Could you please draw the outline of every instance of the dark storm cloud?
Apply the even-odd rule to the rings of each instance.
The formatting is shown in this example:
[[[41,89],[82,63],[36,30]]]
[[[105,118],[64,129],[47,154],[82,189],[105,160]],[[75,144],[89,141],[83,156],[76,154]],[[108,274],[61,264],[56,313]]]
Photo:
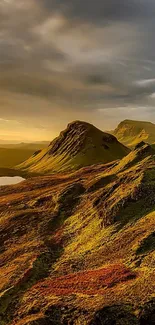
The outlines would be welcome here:
[[[124,21],[133,19],[138,18],[145,18],[150,15],[153,16],[155,12],[155,3],[151,0],[135,0],[126,0],[128,1],[120,0],[98,0],[94,1],[86,0],[85,1],[81,0],[67,0],[63,1],[59,0],[39,0],[42,6],[47,9],[48,12],[52,12],[57,11],[62,13],[66,16],[70,18],[76,18],[86,20],[86,19],[97,23],[103,24],[109,20],[113,21],[118,20]]]
[[[155,0],[98,0],[94,1],[84,0],[9,0],[0,2],[0,90],[9,92],[10,96],[16,94],[23,95],[41,99],[46,99],[50,102],[51,110],[55,110],[56,104],[60,105],[64,111],[64,115],[68,113],[69,109],[83,111],[87,114],[91,111],[98,112],[98,107],[109,108],[130,105],[147,106],[146,110],[155,103],[155,53],[154,33],[155,25],[154,17],[155,11]],[[14,105],[14,109],[19,113],[19,105]],[[0,109],[0,115],[3,108],[1,104]],[[5,111],[7,115],[7,105]]]

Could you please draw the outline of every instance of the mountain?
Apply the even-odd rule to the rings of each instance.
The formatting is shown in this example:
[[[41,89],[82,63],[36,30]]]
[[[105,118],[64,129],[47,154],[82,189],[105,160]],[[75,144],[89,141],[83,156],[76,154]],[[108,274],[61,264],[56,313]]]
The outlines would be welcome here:
[[[128,153],[129,153],[129,149],[117,141],[117,139],[112,135],[103,132],[98,129],[92,125],[88,123],[79,121],[76,121],[69,124],[65,130],[60,133],[59,137],[53,140],[47,148],[35,153],[32,157],[23,163],[19,166],[17,168],[33,173],[46,173],[61,172],[73,170],[86,166],[98,163],[107,163],[119,159],[123,157]]]
[[[146,141],[147,143],[151,144],[155,143],[155,124],[154,124],[150,122],[140,121],[129,120],[125,120],[121,122],[114,131],[113,133],[119,141],[123,143],[125,145],[130,147],[134,147],[137,144],[142,141]]]
[[[0,287],[0,324],[5,325],[119,325],[153,325],[155,320],[154,278],[155,248],[155,151],[150,145],[140,142],[135,149],[122,159],[106,164],[99,164],[85,167],[72,173],[33,177],[19,184],[0,188],[0,272],[1,276]],[[62,146],[52,145],[52,151],[62,150]]]

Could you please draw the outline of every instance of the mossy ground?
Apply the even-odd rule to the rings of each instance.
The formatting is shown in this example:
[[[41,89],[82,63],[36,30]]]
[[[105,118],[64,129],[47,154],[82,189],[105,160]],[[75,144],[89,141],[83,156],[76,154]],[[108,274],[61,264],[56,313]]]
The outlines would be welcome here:
[[[155,165],[154,156],[150,153],[146,155],[145,148],[138,148],[120,161],[106,165],[99,165],[82,168],[76,172],[31,178],[17,185],[0,188],[0,240],[1,252],[0,256],[1,270],[1,288],[0,309],[1,325],[21,325],[68,324],[79,325],[97,324],[112,325],[115,319],[116,324],[129,324],[142,325],[143,320],[153,319],[154,307],[154,264],[155,260],[154,249],[155,203]]]

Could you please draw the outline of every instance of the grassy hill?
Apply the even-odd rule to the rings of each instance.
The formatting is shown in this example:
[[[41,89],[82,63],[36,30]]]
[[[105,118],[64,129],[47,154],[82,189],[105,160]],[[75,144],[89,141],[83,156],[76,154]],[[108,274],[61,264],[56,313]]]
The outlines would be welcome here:
[[[154,124],[150,122],[141,121],[127,120],[123,120],[114,131],[113,133],[117,138],[117,139],[125,145],[130,147],[134,147],[137,144],[142,141],[146,141],[147,143],[151,144],[155,143],[155,124]]]
[[[43,174],[48,173],[69,171],[78,169],[78,168],[98,163],[105,163],[122,158],[128,153],[129,153],[129,149],[123,145],[119,143],[115,137],[107,133],[101,131],[92,125],[88,123],[79,121],[71,122],[64,131],[60,133],[59,137],[58,137],[51,142],[49,146],[23,163],[17,167],[18,169],[30,172]]]
[[[0,324],[5,325],[111,325],[150,325],[154,324],[155,318],[154,278],[155,252],[155,150],[147,144],[141,143],[125,157],[118,161],[85,167],[77,171],[65,174],[57,174],[32,178],[17,185],[0,188],[0,259],[1,263],[0,300]],[[52,149],[57,151],[61,147],[52,145]]]

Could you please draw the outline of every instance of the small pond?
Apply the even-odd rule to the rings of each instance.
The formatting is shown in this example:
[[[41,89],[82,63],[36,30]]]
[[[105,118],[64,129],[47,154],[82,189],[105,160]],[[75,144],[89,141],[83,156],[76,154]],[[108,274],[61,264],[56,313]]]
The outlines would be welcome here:
[[[15,176],[13,177],[3,176],[5,177],[0,177],[0,186],[5,185],[17,184],[23,181],[25,179],[19,176]]]

